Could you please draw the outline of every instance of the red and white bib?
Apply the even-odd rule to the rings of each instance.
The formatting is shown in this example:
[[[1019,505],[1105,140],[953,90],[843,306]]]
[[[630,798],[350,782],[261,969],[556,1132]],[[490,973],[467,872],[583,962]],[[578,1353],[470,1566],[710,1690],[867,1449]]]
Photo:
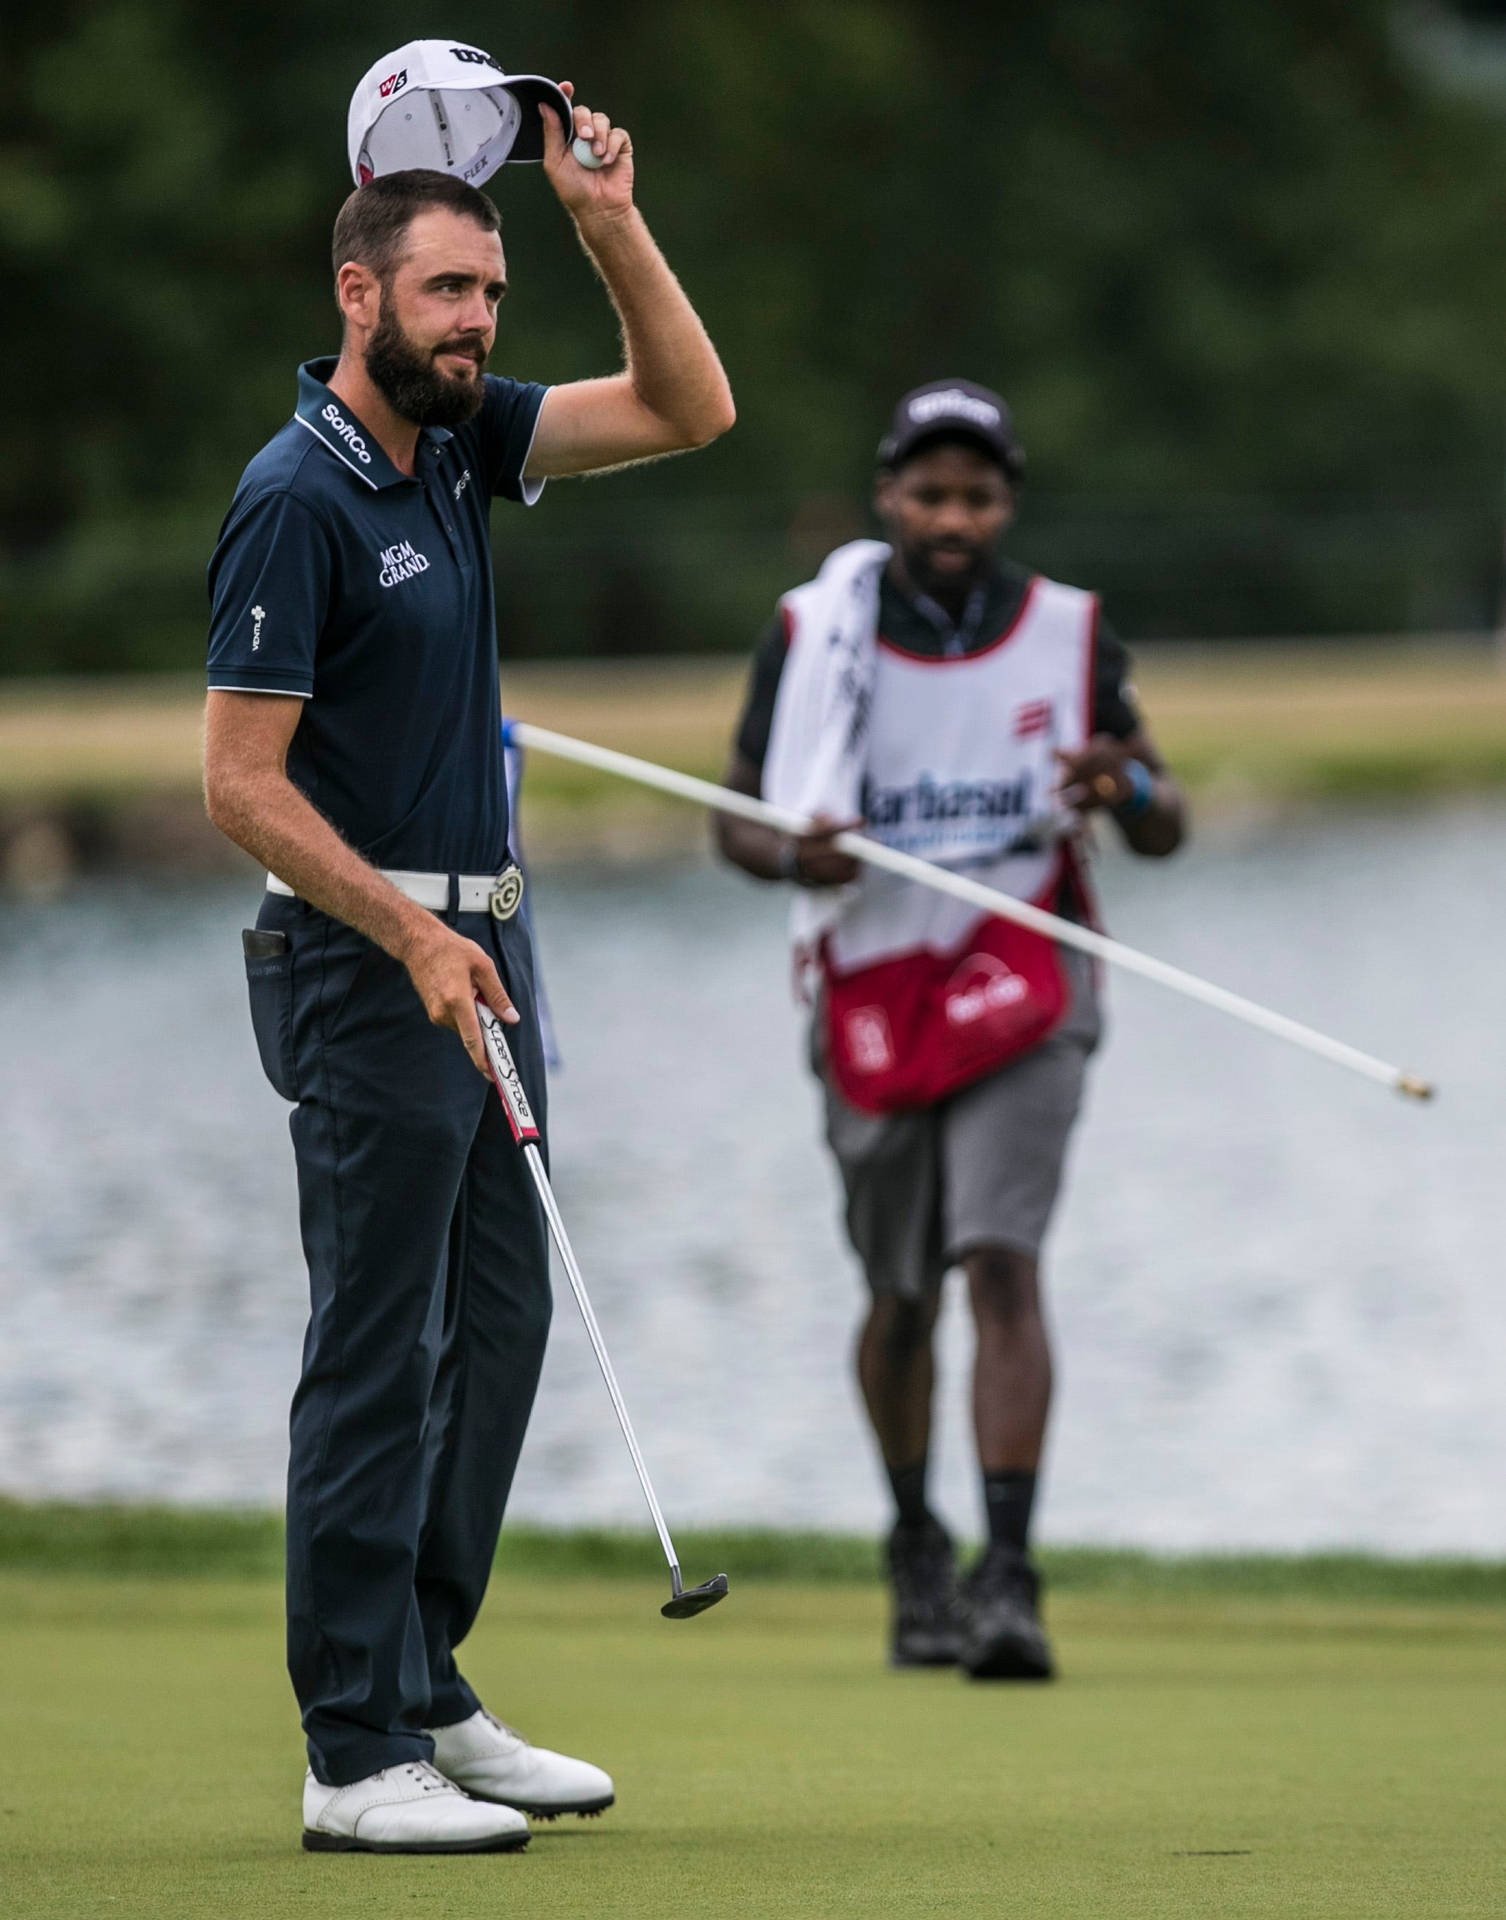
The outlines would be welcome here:
[[[991,646],[967,656],[921,660],[878,641],[861,806],[869,835],[970,876],[1015,897],[1053,909],[1064,877],[1087,895],[1055,802],[1056,752],[1081,749],[1091,733],[1096,599],[1088,594],[1037,576],[1012,627]],[[877,1114],[933,1103],[1042,1041],[1065,1016],[1068,989],[1053,942],[899,878],[866,867],[821,947],[828,1069],[847,1101]]]

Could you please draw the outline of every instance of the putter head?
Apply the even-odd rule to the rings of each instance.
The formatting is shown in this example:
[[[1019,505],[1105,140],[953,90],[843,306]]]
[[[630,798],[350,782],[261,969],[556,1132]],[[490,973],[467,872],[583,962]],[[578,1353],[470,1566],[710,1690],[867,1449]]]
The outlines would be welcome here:
[[[719,1574],[701,1585],[678,1592],[660,1608],[664,1617],[672,1619],[689,1618],[713,1606],[726,1597],[729,1590],[728,1580],[726,1574]]]

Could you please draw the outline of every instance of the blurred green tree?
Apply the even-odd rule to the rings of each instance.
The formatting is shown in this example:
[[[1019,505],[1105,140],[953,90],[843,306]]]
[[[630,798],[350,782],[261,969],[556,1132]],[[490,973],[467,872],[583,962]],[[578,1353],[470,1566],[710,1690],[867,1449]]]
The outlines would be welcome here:
[[[809,562],[810,531],[856,519],[882,420],[904,387],[952,371],[1000,385],[1017,409],[1032,464],[1021,551],[1110,594],[1134,632],[1317,631],[1483,621],[1494,593],[1506,377],[1499,339],[1506,131],[1487,105],[1443,92],[1398,41],[1381,0],[1044,0],[649,1],[616,14],[563,0],[514,37],[472,0],[268,10],[237,0],[64,0],[12,21],[0,107],[0,227],[10,434],[0,478],[0,671],[193,665],[202,645],[202,567],[241,465],[289,411],[295,362],[336,345],[327,231],[347,184],[343,117],[351,85],[378,51],[420,34],[454,31],[491,46],[506,63],[571,78],[635,132],[644,209],[723,349],[741,406],[737,432],[706,454],[582,489],[508,521],[498,547],[506,647],[535,653],[743,645],[771,596]],[[539,175],[511,168],[494,180],[514,279],[494,365],[532,378],[569,379],[614,363],[611,318]]]

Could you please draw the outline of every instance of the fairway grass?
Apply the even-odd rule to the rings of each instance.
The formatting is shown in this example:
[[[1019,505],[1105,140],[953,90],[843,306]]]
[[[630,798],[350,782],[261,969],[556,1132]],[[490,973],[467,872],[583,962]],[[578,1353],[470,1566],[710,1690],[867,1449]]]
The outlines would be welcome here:
[[[466,1672],[492,1706],[538,1740],[597,1759],[616,1775],[620,1803],[601,1820],[540,1825],[525,1855],[443,1859],[306,1856],[297,1847],[301,1744],[281,1661],[280,1591],[268,1578],[132,1578],[14,1571],[2,1573],[4,1746],[0,1772],[0,1911],[24,1920],[49,1916],[362,1916],[807,1916],[1497,1916],[1506,1906],[1500,1815],[1506,1800],[1506,1612],[1498,1605],[1084,1591],[1060,1593],[1050,1611],[1065,1677],[1054,1687],[967,1684],[951,1673],[889,1674],[881,1663],[882,1595],[857,1582],[736,1581],[729,1603],[693,1623],[661,1620],[662,1580],[500,1576],[465,1653]]]

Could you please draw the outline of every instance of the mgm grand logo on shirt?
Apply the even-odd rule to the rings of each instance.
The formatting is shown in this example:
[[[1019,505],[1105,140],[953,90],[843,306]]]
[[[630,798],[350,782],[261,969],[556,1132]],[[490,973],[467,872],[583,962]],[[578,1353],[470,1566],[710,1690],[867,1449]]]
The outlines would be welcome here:
[[[380,568],[379,581],[382,588],[390,588],[428,569],[430,563],[426,557],[416,552],[410,541],[403,541],[381,551],[379,555]]]

